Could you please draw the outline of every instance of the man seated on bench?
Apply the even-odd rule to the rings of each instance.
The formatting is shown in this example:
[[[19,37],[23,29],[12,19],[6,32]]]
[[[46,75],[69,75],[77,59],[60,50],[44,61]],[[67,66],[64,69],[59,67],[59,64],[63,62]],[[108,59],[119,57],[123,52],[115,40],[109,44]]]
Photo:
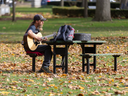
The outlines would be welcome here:
[[[39,41],[46,41],[47,40],[46,36],[45,39],[42,40],[42,38],[37,36],[37,35],[34,34],[37,33],[40,31],[39,28],[39,27],[43,25],[45,20],[47,19],[45,18],[41,15],[38,14],[34,16],[33,21],[28,28],[26,32],[29,37],[30,35],[30,37],[35,39]],[[51,46],[47,45],[38,45],[36,49],[37,50],[31,51],[34,52],[39,52],[44,54],[44,59],[41,69],[37,72],[42,72],[51,73],[50,69],[49,71],[49,66],[51,61],[52,55]]]

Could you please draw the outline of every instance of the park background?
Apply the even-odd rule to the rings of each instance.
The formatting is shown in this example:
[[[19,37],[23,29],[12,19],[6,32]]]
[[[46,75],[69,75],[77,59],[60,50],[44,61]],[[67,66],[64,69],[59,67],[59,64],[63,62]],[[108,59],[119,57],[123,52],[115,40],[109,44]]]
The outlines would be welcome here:
[[[124,95],[128,96],[128,64],[127,66],[128,60],[128,32],[127,34],[128,26],[128,20],[125,16],[119,17],[121,16],[115,18],[111,16],[111,20],[101,21],[92,21],[94,17],[71,17],[54,14],[53,15],[52,10],[53,6],[51,5],[42,6],[41,8],[31,8],[30,2],[25,2],[22,4],[16,5],[15,14],[15,21],[12,21],[14,13],[9,15],[0,17],[0,95],[15,96],[59,96],[57,95],[63,96],[67,95],[68,96],[84,96],[93,95],[106,96],[119,95],[123,96]],[[61,69],[57,69],[57,74],[48,75],[43,73],[32,72],[32,59],[28,56],[26,54],[21,43],[24,34],[29,25],[32,21],[32,19],[35,14],[41,14],[48,19],[44,24],[42,33],[44,36],[52,33],[57,31],[61,25],[65,25],[66,24],[70,25],[75,28],[76,32],[83,33],[87,33],[91,34],[93,40],[102,40],[106,41],[106,43],[97,47],[97,53],[122,53],[123,55],[118,58],[117,72],[113,71],[113,57],[109,56],[103,57],[97,57],[97,68],[95,72],[93,72],[93,68],[90,69],[90,74],[86,74],[86,72],[82,72],[82,58],[79,56],[82,50],[80,46],[75,44],[69,47],[69,66],[68,70],[69,70],[68,74],[64,74]],[[36,57],[36,71],[39,70],[43,62],[42,57]],[[59,65],[61,59],[58,55],[57,61]],[[53,70],[52,64],[53,60],[51,63],[50,70]],[[74,5],[73,8],[77,8]],[[11,8],[12,13],[13,8]]]

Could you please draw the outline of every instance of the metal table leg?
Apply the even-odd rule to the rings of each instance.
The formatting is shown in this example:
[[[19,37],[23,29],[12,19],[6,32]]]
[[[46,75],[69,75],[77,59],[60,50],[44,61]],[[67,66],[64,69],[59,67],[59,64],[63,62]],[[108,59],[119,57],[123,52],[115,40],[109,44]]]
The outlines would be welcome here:
[[[85,62],[85,59],[82,55],[82,71],[85,72],[85,64],[84,66]],[[85,51],[84,44],[81,45],[82,49],[82,54],[85,54]]]
[[[93,71],[95,71],[96,67],[96,56],[94,56],[94,67]],[[94,47],[95,53],[93,54],[96,54],[96,45],[94,43]]]
[[[87,74],[91,73],[89,72],[90,70],[89,58],[86,58],[87,62]]]
[[[116,56],[112,56],[114,57],[114,71],[117,71],[117,57]]]
[[[53,46],[54,48],[53,52],[54,50],[53,62],[53,73],[56,73],[56,52],[55,51],[56,45]]]
[[[68,45],[66,43],[65,48],[65,73],[68,73]]]
[[[62,69],[63,72],[65,65],[64,59],[65,61],[65,57],[66,56],[62,55],[62,63],[61,61]]]
[[[37,57],[32,57],[32,71],[35,72],[35,58]]]

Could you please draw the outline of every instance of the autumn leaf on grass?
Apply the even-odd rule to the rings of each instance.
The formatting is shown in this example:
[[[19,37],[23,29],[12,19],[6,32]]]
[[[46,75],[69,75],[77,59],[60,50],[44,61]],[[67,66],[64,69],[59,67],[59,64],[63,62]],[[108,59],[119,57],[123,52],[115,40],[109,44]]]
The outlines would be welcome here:
[[[7,95],[11,92],[1,91],[3,92],[0,92],[1,95]]]
[[[50,92],[49,96],[55,96],[55,93]]]
[[[54,87],[52,88],[58,89],[57,85],[56,87],[55,84],[50,84],[49,87]]]
[[[34,83],[34,80],[30,79],[28,80],[32,83]]]
[[[82,91],[84,88],[85,87],[79,86],[79,87]]]
[[[68,85],[68,89],[69,88],[73,90],[78,89],[84,90],[84,87],[83,87],[79,85],[74,86],[70,85]]]
[[[126,92],[124,91],[116,90],[115,93],[116,95],[121,94],[122,95],[126,95]]]
[[[6,27],[3,27],[3,29],[6,29]]]
[[[26,89],[22,89],[24,90],[20,92],[23,93],[27,92],[27,90]]]
[[[68,94],[72,94],[73,93],[69,91]]]
[[[48,86],[53,87],[55,86],[55,84],[51,84]]]
[[[49,82],[53,80],[53,78],[48,78],[48,80]]]
[[[114,83],[114,86],[118,87],[120,85],[118,83]]]
[[[85,96],[81,93],[76,96]]]
[[[63,74],[59,75],[59,77],[64,77],[68,75],[66,74]]]
[[[5,89],[0,89],[0,91],[7,90]]]
[[[12,89],[16,89],[16,86],[11,86]]]
[[[92,92],[92,95],[99,95],[100,94],[98,90],[94,90],[96,91]]]

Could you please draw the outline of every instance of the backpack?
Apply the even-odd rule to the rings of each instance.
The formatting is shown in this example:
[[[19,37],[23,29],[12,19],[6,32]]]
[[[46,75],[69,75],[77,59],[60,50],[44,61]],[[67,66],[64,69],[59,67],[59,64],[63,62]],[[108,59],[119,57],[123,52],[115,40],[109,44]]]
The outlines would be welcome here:
[[[74,37],[74,35],[75,29],[69,25],[63,25],[65,26],[61,26],[58,31],[57,35],[55,36],[53,40],[56,41],[57,40],[61,40],[65,41],[69,40],[67,41],[72,41]]]

